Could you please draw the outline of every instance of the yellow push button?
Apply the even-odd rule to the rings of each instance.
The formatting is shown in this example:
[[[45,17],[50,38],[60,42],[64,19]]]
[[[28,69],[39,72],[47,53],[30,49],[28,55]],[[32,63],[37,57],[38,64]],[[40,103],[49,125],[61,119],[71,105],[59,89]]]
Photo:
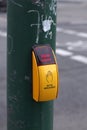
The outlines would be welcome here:
[[[39,101],[46,101],[53,100],[57,97],[58,93],[59,82],[58,67],[56,60],[56,58],[52,49],[49,45],[41,45],[37,46],[34,46],[32,50],[32,69],[33,73],[32,77],[33,83],[33,99],[38,102]]]

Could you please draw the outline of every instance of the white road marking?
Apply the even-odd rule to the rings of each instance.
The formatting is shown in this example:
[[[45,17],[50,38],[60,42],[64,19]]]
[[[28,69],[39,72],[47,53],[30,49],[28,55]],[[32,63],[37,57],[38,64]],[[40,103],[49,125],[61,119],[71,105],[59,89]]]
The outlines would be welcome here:
[[[82,32],[78,32],[77,35],[77,36],[85,38],[87,38],[87,33]]]
[[[64,50],[59,48],[60,49],[56,49],[56,54],[57,54],[64,57],[69,57],[69,58],[78,62],[80,62],[86,64],[87,64],[87,57],[86,56],[78,55],[73,55],[75,54],[69,51]]]
[[[63,43],[58,43],[57,41],[56,46],[59,47],[66,47],[68,49],[66,50],[73,51],[71,50],[78,51],[87,51],[87,40],[85,41],[80,40],[78,41],[71,42],[73,41],[71,41]]]
[[[87,41],[83,41],[79,40],[80,41],[72,42],[68,42],[67,41],[66,46],[69,51],[71,50],[78,51],[82,52],[80,51],[87,51]]]
[[[0,31],[0,36],[2,37],[6,37],[7,35],[7,33],[2,31]]]
[[[64,56],[72,56],[73,53],[62,49],[56,49],[56,53],[59,55]]]
[[[66,34],[78,36],[83,38],[87,38],[87,33],[74,31],[75,30],[71,30],[60,28],[55,29],[58,31],[56,32],[59,32],[66,33]]]
[[[69,57],[74,60],[82,63],[87,64],[87,57],[81,55],[77,55],[75,56]]]

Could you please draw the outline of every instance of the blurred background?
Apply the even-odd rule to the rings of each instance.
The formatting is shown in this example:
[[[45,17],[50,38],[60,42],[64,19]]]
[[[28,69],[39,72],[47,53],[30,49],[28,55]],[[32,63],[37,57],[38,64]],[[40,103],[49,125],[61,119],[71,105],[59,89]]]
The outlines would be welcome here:
[[[56,49],[56,53],[59,67],[60,77],[60,88],[59,97],[54,103],[54,130],[87,130],[87,0],[58,0],[57,9],[57,22]],[[0,0],[0,130],[6,130],[6,78],[6,51],[7,39],[6,41],[7,35],[7,19],[6,4],[6,0]]]

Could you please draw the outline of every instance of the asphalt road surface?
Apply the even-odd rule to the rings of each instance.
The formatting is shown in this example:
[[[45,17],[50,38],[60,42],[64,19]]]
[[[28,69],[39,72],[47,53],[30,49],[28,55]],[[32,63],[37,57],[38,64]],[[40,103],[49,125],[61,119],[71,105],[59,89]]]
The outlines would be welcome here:
[[[73,2],[73,0],[72,1],[72,2],[69,1],[65,2],[63,1],[59,3],[58,7],[58,11],[57,24],[58,22],[57,29],[57,46],[56,51],[58,60],[60,75],[60,87],[59,100],[58,98],[55,102],[55,107],[54,126],[54,130],[87,130],[87,14],[86,16],[87,10],[87,2],[80,1],[78,2]]]
[[[57,14],[58,12],[57,23],[57,31],[56,50],[57,58],[59,66],[60,78],[60,88],[59,97],[54,103],[54,130],[87,130],[87,4],[86,0],[82,1],[78,0],[79,2],[71,0],[66,2],[62,0],[58,2],[58,7]],[[6,28],[7,30],[6,23],[6,14],[4,13],[0,13],[0,130],[6,130]]]

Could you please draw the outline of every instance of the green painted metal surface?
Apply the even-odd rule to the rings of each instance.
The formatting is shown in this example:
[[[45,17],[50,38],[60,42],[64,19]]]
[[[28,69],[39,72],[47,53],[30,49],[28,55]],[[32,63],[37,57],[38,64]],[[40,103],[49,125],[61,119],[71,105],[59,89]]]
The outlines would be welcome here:
[[[7,130],[53,130],[53,101],[43,102],[38,102],[40,103],[35,102],[32,98],[32,66],[31,53],[31,49],[34,44],[49,44],[51,45],[53,49],[55,49],[55,45],[56,27],[56,12],[57,0],[8,0],[8,13],[7,18],[8,20],[7,25],[8,23],[7,50]]]

